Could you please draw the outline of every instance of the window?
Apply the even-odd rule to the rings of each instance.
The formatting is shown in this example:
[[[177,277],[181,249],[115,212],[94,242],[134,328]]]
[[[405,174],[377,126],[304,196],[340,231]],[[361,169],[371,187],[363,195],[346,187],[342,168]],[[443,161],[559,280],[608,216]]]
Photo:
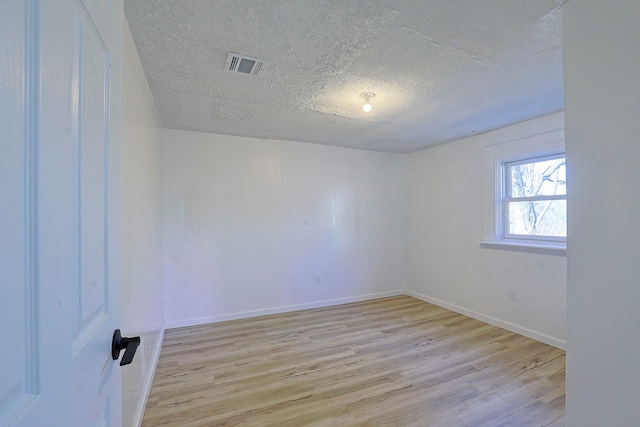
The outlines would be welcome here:
[[[487,245],[514,246],[533,249],[565,250],[567,231],[566,198],[566,166],[563,130],[549,133],[485,148],[485,235],[482,244]]]
[[[503,168],[505,187],[503,201],[504,227],[504,238],[524,238],[540,240],[566,240],[566,164],[564,154],[504,163]]]

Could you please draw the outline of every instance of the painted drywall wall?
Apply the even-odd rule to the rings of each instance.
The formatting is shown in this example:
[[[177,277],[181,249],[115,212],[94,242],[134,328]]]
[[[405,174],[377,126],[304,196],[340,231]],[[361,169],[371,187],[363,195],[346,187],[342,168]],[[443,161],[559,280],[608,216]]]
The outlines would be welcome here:
[[[140,335],[142,342],[132,364],[122,368],[123,402],[123,426],[139,425],[161,345],[164,321],[162,230],[162,184],[160,138],[161,123],[128,27],[125,22],[123,33],[124,42],[123,63],[123,111],[121,179],[121,327],[124,336]]]
[[[409,294],[563,348],[566,338],[566,256],[481,247],[479,242],[483,237],[483,147],[507,142],[563,128],[563,114],[557,113],[552,115],[497,130],[408,155],[407,164],[407,286]],[[507,288],[516,288],[518,301],[508,301]]]
[[[567,425],[571,427],[593,427],[606,425],[628,427],[640,425],[640,371],[638,364],[640,353],[640,227],[638,222],[640,218],[640,101],[640,27],[638,23],[640,4],[637,0],[610,2],[581,0],[567,2],[564,9],[564,54],[566,113],[566,146],[570,177],[568,206],[569,218],[568,283]]]
[[[402,155],[370,152],[296,142],[256,139],[173,130],[163,130],[165,244],[165,290],[167,327],[202,323],[332,304],[398,293],[405,288],[405,159]]]

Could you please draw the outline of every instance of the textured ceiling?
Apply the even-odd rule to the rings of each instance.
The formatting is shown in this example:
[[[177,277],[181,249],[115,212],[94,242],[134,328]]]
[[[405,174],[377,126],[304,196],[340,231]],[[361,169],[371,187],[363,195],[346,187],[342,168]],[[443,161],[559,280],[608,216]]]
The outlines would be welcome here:
[[[125,0],[125,12],[164,126],[168,128],[273,139],[284,139],[399,153],[410,152],[558,111],[563,109],[561,10],[561,0],[137,0]],[[264,59],[268,62],[258,78],[224,70],[228,51]],[[361,92],[374,92],[373,112],[363,113]]]

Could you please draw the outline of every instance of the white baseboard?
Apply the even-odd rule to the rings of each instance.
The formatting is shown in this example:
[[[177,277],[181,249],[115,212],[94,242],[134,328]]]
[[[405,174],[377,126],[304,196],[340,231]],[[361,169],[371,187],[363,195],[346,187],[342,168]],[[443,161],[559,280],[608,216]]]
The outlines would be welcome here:
[[[260,316],[274,314],[317,308],[325,307],[369,300],[393,296],[404,295],[405,290],[395,290],[383,292],[329,300],[325,300],[302,304],[283,306],[265,309],[232,313],[223,315],[195,318],[179,321],[167,322],[166,327],[168,329],[200,325],[205,324]]]
[[[566,341],[511,323],[500,319],[485,315],[469,309],[462,307],[410,290],[404,290],[405,294],[441,307],[467,316],[522,335],[555,347],[566,351]]]
[[[337,299],[318,301],[310,303],[277,307],[250,311],[239,312],[222,315],[196,318],[166,323],[166,329],[200,325],[267,315],[343,304],[400,295],[408,295],[473,318],[502,328],[564,350],[566,349],[566,341],[490,316],[435,298],[410,290],[396,290]]]
[[[164,338],[165,328],[162,328],[159,333],[159,336],[153,349],[153,353],[150,366],[145,373],[146,377],[144,380],[144,385],[140,395],[133,422],[131,427],[140,427],[142,423],[145,410],[155,374],[162,347]]]

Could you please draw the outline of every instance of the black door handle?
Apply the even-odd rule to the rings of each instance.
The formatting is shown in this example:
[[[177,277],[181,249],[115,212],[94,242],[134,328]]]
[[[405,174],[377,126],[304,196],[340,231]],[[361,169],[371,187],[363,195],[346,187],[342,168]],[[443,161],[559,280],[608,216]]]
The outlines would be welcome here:
[[[129,365],[132,361],[134,356],[137,349],[140,344],[140,337],[122,337],[120,329],[115,329],[112,340],[112,348],[111,352],[113,360],[117,360],[119,358],[121,350],[126,350],[120,362],[120,366]]]

